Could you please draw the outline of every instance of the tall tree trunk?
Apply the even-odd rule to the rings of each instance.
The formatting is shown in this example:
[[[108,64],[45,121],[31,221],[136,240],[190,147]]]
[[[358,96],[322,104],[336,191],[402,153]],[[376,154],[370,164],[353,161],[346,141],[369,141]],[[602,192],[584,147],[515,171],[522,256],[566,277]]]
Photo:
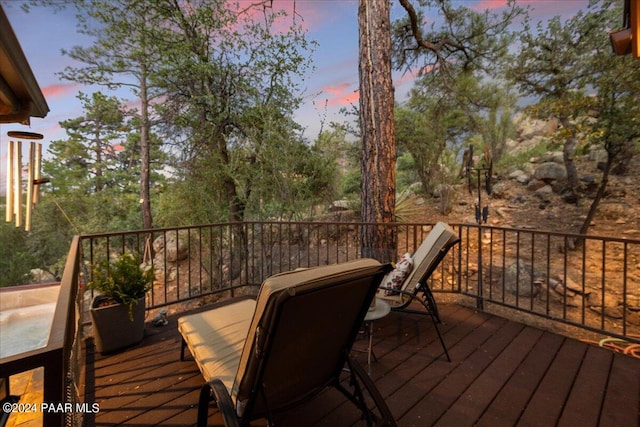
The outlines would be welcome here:
[[[94,132],[94,151],[96,156],[95,167],[95,193],[101,192],[104,188],[103,169],[103,146],[101,138],[101,128],[99,124],[96,124],[96,128]]]
[[[360,123],[362,143],[362,221],[366,223],[387,224],[395,221],[395,169],[396,159],[394,131],[394,91],[391,75],[391,43],[390,4],[389,0],[360,0],[358,15],[359,37]],[[362,231],[361,244],[362,256],[375,258],[382,262],[394,260],[397,240],[396,231],[390,227],[376,226],[365,226]]]
[[[578,195],[579,181],[577,169],[573,160],[577,140],[575,136],[575,132],[572,132],[570,136],[565,141],[563,149],[563,159],[567,174],[568,185],[573,197],[572,199],[576,201],[578,200]],[[565,129],[571,129],[572,127],[568,118],[564,117],[559,119]]]
[[[597,192],[590,206],[589,210],[585,219],[579,231],[580,234],[587,234],[591,223],[594,217],[600,202],[604,195],[607,186],[610,173],[613,165],[614,157],[609,155],[605,164],[602,176],[602,179]]]
[[[142,225],[143,229],[151,229],[153,225],[152,220],[150,197],[150,137],[149,132],[150,126],[148,113],[149,105],[147,83],[147,70],[143,61],[141,69],[140,91],[141,111],[140,146],[141,154],[140,198],[141,204]]]

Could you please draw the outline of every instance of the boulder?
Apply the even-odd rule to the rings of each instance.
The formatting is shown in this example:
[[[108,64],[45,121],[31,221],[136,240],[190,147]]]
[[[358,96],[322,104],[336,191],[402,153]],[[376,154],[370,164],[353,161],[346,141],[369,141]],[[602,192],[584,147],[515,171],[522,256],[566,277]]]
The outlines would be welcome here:
[[[504,182],[501,181],[493,185],[492,192],[492,196],[493,198],[502,199],[509,197],[509,191],[510,187]]]
[[[528,183],[530,178],[529,177],[525,172],[519,169],[512,172],[508,175],[509,178],[518,182],[522,184],[526,184]]]
[[[546,162],[541,164],[536,169],[534,173],[534,177],[538,180],[545,181],[551,181],[565,179],[567,178],[567,173],[565,168],[563,165],[553,162]]]
[[[526,188],[530,191],[536,191],[541,188],[547,185],[545,182],[535,179],[531,179],[528,183]]]
[[[531,266],[527,265],[521,258],[516,262],[514,262],[507,266],[504,271],[504,285],[506,290],[513,294],[525,297],[534,297],[540,292],[540,284],[532,279],[532,271]]]
[[[608,154],[606,150],[602,148],[598,148],[600,149],[595,149],[589,152],[589,160],[598,163],[604,163],[606,162],[608,158]]]
[[[543,200],[547,199],[549,195],[553,193],[553,189],[551,185],[545,185],[537,189],[534,193],[536,196]]]
[[[556,151],[554,152],[550,152],[536,158],[533,158],[529,161],[532,163],[544,163],[551,162],[560,164],[564,164],[564,159],[562,151]]]
[[[557,130],[558,124],[556,120],[543,120],[535,119],[523,114],[519,113],[514,116],[514,121],[516,124],[516,134],[521,139],[531,139],[535,137],[546,136],[552,135]]]
[[[155,239],[153,243],[154,253],[159,254],[164,253],[164,258],[169,262],[173,262],[185,259],[189,256],[189,247],[188,230],[181,230],[178,232],[174,231],[170,231]]]
[[[42,269],[38,268],[34,269],[33,268],[30,272],[32,278],[35,283],[41,283],[54,282],[56,281],[56,277],[51,273]]]

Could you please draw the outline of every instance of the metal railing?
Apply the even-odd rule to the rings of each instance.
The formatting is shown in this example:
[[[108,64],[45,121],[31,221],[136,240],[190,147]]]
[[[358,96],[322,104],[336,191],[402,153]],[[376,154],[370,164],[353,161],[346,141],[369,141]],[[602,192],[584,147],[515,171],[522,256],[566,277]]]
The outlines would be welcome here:
[[[151,310],[208,296],[224,293],[235,293],[238,288],[257,287],[269,276],[294,269],[343,262],[361,257],[360,238],[363,228],[379,226],[375,224],[326,222],[243,222],[113,233],[82,235],[83,261],[86,275],[90,275],[90,266],[127,251],[139,254],[143,262],[152,264],[156,272],[156,281],[147,299],[147,309]],[[431,226],[423,224],[395,224],[390,226],[396,228],[399,242],[397,253],[412,252],[426,236]]]
[[[223,298],[239,291],[252,292],[269,276],[283,271],[347,261],[361,257],[361,236],[367,227],[393,227],[397,243],[391,253],[396,259],[407,253],[413,253],[426,237],[431,228],[429,224],[378,224],[323,222],[245,222],[76,236],[73,240],[67,259],[48,343],[44,348],[0,359],[0,378],[44,366],[44,402],[83,405],[84,395],[82,328],[84,311],[88,309],[91,293],[83,288],[90,278],[90,266],[122,252],[135,252],[156,270],[156,282],[147,297],[147,310],[156,310],[170,305],[182,310],[181,305],[203,298]],[[494,305],[523,312],[568,325],[634,342],[640,342],[640,240],[592,236],[465,224],[456,224],[455,228],[462,241],[451,250],[428,281],[433,292],[454,294],[473,301],[479,309]],[[82,413],[43,412],[45,426],[68,424],[80,425]],[[393,246],[388,242],[381,242],[385,248]]]
[[[83,369],[83,350],[81,333],[82,315],[82,292],[79,292],[80,237],[75,236],[71,245],[62,279],[47,343],[44,347],[27,351],[0,359],[0,377],[8,378],[13,375],[39,368],[44,368],[43,401],[36,412],[41,412],[44,426],[81,425],[82,410],[81,405],[84,390]],[[37,402],[23,402],[27,404],[37,405]]]
[[[478,308],[493,304],[602,334],[637,341],[640,330],[640,240],[463,224],[456,224],[456,228],[462,240],[448,255],[429,281],[434,292],[449,292],[473,298]],[[136,251],[156,269],[157,280],[147,299],[147,308],[151,310],[208,296],[233,295],[240,287],[257,287],[270,275],[298,268],[341,262],[361,257],[360,237],[366,227],[393,227],[397,238],[396,259],[407,253],[413,253],[429,232],[431,225],[418,223],[379,224],[327,222],[244,222],[81,236],[85,264],[90,265],[117,252]]]
[[[488,302],[535,315],[602,334],[631,340],[636,342],[640,341],[640,252],[640,240],[494,227],[466,225],[458,227],[462,237],[461,284],[460,293],[476,298],[479,307]]]

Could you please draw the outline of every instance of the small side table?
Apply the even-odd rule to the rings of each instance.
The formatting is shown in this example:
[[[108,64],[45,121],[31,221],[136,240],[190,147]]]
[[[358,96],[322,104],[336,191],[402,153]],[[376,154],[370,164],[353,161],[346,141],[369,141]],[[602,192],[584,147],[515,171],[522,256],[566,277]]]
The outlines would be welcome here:
[[[373,326],[374,321],[382,318],[388,315],[391,309],[388,302],[380,298],[376,298],[375,309],[368,311],[364,319],[365,329],[368,334],[367,361],[368,374],[371,375],[371,358],[372,356],[377,360],[372,348],[373,334],[374,331]]]

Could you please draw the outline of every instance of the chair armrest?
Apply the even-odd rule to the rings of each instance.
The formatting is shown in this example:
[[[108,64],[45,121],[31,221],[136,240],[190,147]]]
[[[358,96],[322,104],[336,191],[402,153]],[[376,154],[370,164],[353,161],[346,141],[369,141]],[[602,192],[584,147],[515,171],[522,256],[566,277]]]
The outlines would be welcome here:
[[[216,378],[202,386],[198,407],[198,413],[197,426],[202,427],[207,426],[208,411],[209,403],[211,399],[215,400],[218,409],[222,416],[225,426],[230,427],[238,427],[240,425],[233,406],[232,400],[226,387],[220,379]]]
[[[410,292],[399,289],[395,289],[383,287],[379,289],[389,290],[398,294],[404,295],[408,297],[408,299],[399,305],[391,306],[391,311],[404,311],[418,313],[407,309],[410,303],[415,299],[425,308],[427,314],[434,316],[437,321],[441,324],[438,307],[434,297],[428,285],[425,284],[424,286],[420,283],[418,283],[415,288],[415,292]],[[418,294],[421,293],[422,297]]]
[[[214,394],[217,406],[223,418],[225,426],[230,427],[239,427],[239,423],[232,400],[226,387],[222,382],[222,381],[216,378],[209,382],[209,386]]]

